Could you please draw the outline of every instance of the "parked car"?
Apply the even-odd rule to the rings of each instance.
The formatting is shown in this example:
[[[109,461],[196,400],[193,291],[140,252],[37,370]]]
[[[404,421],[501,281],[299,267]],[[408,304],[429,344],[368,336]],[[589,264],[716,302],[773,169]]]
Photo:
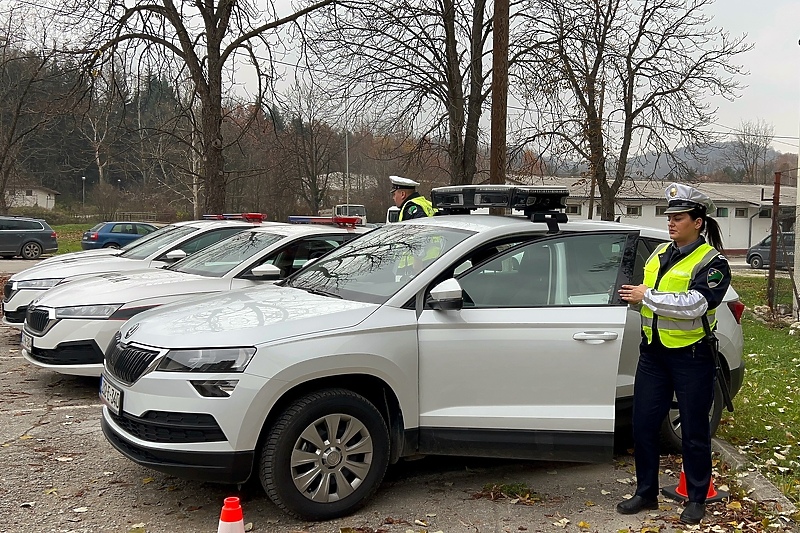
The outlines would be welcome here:
[[[129,248],[117,255],[99,254],[84,256],[76,260],[40,264],[13,275],[4,286],[3,311],[3,324],[18,327],[22,327],[28,305],[50,288],[67,278],[89,274],[98,274],[117,271],[127,271],[145,268],[158,268],[175,262],[207,246],[241,231],[259,225],[259,222],[251,222],[244,220],[200,220],[187,223],[173,225],[166,231],[140,245]]]
[[[57,234],[44,220],[24,217],[8,216],[0,216],[0,256],[4,259],[10,259],[16,256],[20,256],[24,259],[37,259],[44,253],[52,253],[58,250]]]
[[[271,223],[265,226],[245,230],[205,248],[166,268],[83,276],[79,279],[60,284],[47,291],[28,307],[21,339],[23,357],[35,365],[66,374],[100,376],[103,364],[103,353],[124,321],[143,311],[195,295],[215,293],[277,281],[295,272],[308,261],[319,257],[368,230],[362,227],[339,227],[310,224],[296,225]]]
[[[794,260],[795,232],[784,232],[779,234],[776,243],[776,268],[792,268]],[[772,240],[770,235],[749,248],[746,257],[746,261],[750,264],[751,268],[758,269],[769,266]]]
[[[278,508],[306,520],[323,520],[353,512],[375,492],[389,463],[413,455],[459,455],[575,461],[609,460],[613,451],[615,424],[629,421],[640,334],[640,314],[618,297],[621,284],[642,282],[644,263],[658,244],[670,240],[666,231],[611,222],[561,221],[550,213],[531,212],[531,218],[484,215],[447,215],[387,224],[341,246],[278,284],[189,299],[144,312],[125,323],[106,353],[101,386],[103,433],[119,452],[142,465],[178,476],[237,484],[256,476]],[[720,347],[732,397],[743,383],[741,305],[733,288],[717,311]],[[491,198],[514,198],[533,209],[550,204],[548,193],[532,188],[511,188],[501,194],[493,185],[478,205],[491,204]],[[664,422],[665,437],[679,441],[680,423],[673,412]],[[448,197],[461,202],[485,189],[452,187]],[[709,416],[715,430],[723,408],[719,387]]]
[[[105,248],[120,248],[127,244],[153,232],[158,228],[154,225],[149,223],[124,221],[126,222],[103,222],[96,225],[84,233],[81,240],[81,249],[86,250]]]

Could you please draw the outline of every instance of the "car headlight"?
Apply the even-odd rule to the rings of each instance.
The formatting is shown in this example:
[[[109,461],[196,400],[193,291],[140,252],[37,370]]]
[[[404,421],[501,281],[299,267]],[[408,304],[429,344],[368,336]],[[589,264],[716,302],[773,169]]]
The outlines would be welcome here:
[[[158,365],[157,369],[162,371],[193,372],[243,372],[256,352],[255,347],[244,347],[240,348],[217,348],[170,350]]]
[[[101,305],[94,305],[67,307],[55,308],[55,315],[56,319],[99,319],[97,320],[108,319],[116,311],[120,308],[122,304],[105,304]]]
[[[60,282],[64,278],[55,278],[53,279],[46,279],[26,280],[14,282],[13,288],[16,290],[23,289],[48,289],[54,286]]]

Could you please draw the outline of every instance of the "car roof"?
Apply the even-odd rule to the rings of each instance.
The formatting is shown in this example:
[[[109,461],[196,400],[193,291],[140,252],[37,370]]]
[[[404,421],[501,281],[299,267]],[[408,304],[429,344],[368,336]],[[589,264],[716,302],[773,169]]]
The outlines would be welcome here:
[[[331,225],[311,224],[295,224],[276,222],[267,222],[266,225],[254,227],[252,231],[273,233],[288,237],[312,235],[337,234],[362,234],[374,229],[361,226],[349,227],[344,227]]]
[[[500,233],[528,233],[532,229],[546,233],[548,229],[547,224],[542,222],[532,222],[524,216],[511,215],[507,216],[482,214],[470,214],[468,215],[444,215],[411,220],[400,222],[400,224],[428,224],[476,232],[485,231],[496,231]],[[669,239],[669,231],[649,227],[608,221],[592,220],[571,220],[559,225],[559,230],[566,232],[596,232],[619,231],[639,231],[642,236],[665,240]]]

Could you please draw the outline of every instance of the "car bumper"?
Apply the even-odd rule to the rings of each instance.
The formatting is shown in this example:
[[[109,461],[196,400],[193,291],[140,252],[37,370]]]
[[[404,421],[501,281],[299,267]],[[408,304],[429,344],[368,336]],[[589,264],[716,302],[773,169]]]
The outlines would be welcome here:
[[[102,244],[96,241],[81,241],[81,246],[82,250],[87,250],[100,249],[102,248]]]
[[[114,421],[106,406],[104,407],[101,425],[104,435],[111,445],[127,458],[141,465],[167,474],[189,479],[219,483],[237,484],[246,482],[251,474],[255,458],[255,451],[225,452],[208,452],[174,449],[162,449],[145,446],[140,442],[125,437],[119,426]]]
[[[24,334],[30,335],[32,342],[30,351],[23,349],[22,354],[27,361],[37,366],[64,374],[84,376],[99,376],[102,372],[104,351],[111,341],[122,322],[99,320],[65,320],[61,319],[48,328],[44,334],[40,335],[32,331],[26,326],[23,330]]]
[[[729,382],[731,396],[733,399],[740,390],[744,380],[745,368],[744,360],[738,368],[731,369],[730,376],[730,384]]]

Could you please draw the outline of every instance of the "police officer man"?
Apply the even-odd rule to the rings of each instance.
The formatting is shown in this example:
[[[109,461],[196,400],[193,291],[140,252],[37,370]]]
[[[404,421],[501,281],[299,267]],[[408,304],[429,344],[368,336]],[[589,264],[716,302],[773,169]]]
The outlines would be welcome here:
[[[722,254],[722,242],[718,223],[709,216],[715,205],[705,194],[687,185],[675,183],[666,188],[668,227],[671,242],[658,246],[644,265],[644,283],[637,286],[623,285],[619,292],[622,299],[632,304],[641,304],[642,340],[634,387],[633,422],[635,463],[637,488],[634,496],[618,504],[617,511],[622,514],[634,514],[646,509],[658,509],[660,427],[670,408],[674,393],[677,400],[681,421],[683,468],[687,489],[688,501],[680,516],[682,523],[699,524],[704,515],[712,468],[709,414],[714,396],[715,365],[710,346],[705,340],[704,316],[712,330],[716,325],[715,311],[722,301],[732,278],[728,262]]]
[[[398,176],[390,176],[392,196],[395,205],[400,208],[400,212],[398,221],[433,216],[434,212],[431,202],[417,192],[416,188],[419,184],[418,182]]]

